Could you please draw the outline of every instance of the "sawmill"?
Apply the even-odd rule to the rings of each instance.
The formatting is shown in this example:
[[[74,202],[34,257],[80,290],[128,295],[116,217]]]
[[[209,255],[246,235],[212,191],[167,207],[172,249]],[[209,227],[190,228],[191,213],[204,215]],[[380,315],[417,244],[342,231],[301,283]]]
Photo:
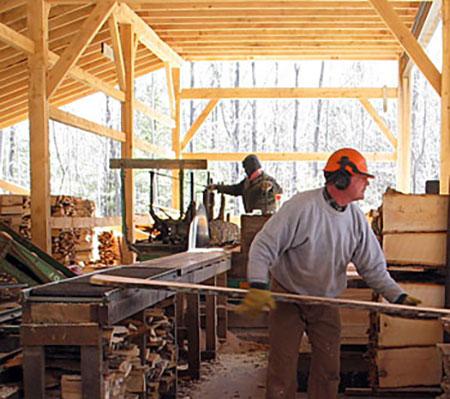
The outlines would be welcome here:
[[[0,0],[0,141],[0,399],[280,398],[450,398],[450,0],[166,0]],[[347,70],[357,62],[359,75],[333,82],[339,64]],[[26,159],[19,158],[11,136],[27,131],[20,145]],[[264,122],[270,116],[287,120],[294,121],[288,127]],[[428,49],[435,36],[441,40],[436,59]],[[100,118],[99,94],[106,104],[108,117]],[[91,178],[100,183],[100,172],[107,182],[78,189]],[[366,65],[374,80],[364,79],[359,65]],[[319,68],[309,62],[323,63],[318,82],[312,81]],[[324,118],[325,102],[338,104]],[[63,135],[68,156],[56,145]],[[302,130],[309,135],[300,143],[295,135]],[[323,79],[323,64],[334,65]],[[417,117],[427,106],[434,114]],[[88,152],[87,136],[97,139]],[[394,71],[389,81],[383,62]],[[89,171],[79,172],[86,157]],[[412,177],[422,169],[420,184]],[[345,122],[335,127],[336,114]],[[427,156],[435,148],[436,160]]]

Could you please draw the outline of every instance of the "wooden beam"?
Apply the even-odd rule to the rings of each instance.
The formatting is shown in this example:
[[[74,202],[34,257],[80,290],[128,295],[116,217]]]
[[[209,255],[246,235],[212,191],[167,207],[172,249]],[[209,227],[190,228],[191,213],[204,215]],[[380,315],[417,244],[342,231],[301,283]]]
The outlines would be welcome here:
[[[70,113],[57,108],[58,107],[50,106],[49,113],[50,118],[56,121],[72,127],[96,134],[105,137],[113,139],[121,142],[125,142],[125,133],[120,131],[115,130]]]
[[[164,62],[165,68],[167,84],[169,103],[170,114],[172,118],[175,118],[176,110],[176,106],[175,91],[173,83],[171,67],[169,63],[165,62],[165,64]]]
[[[8,27],[7,25],[0,23],[0,41],[1,41],[16,49],[21,51],[28,55],[33,54],[35,50],[34,42],[30,39],[23,35],[18,33],[14,30]]]
[[[113,216],[111,217],[52,217],[50,220],[50,224],[51,228],[56,229],[81,228],[111,227],[121,227],[121,216]],[[134,215],[134,223],[141,225],[150,225],[150,217],[141,215]]]
[[[443,0],[442,9],[443,52],[442,61],[442,84],[441,107],[441,134],[440,157],[440,194],[450,194],[450,108],[450,31],[450,0]]]
[[[175,99],[175,125],[172,131],[172,149],[174,152],[176,159],[180,159],[181,151],[180,141],[181,121],[181,98],[180,94],[181,90],[180,68],[172,68],[172,79],[174,91]],[[181,209],[181,197],[180,188],[178,184],[176,184],[178,177],[176,171],[173,171],[172,174],[174,178],[172,182],[172,202],[171,207],[177,209]]]
[[[188,144],[192,139],[203,123],[215,107],[219,101],[220,100],[214,99],[209,101],[205,108],[202,112],[194,122],[186,134],[181,144],[181,150],[184,150]]]
[[[289,161],[326,161],[332,153],[330,152],[266,152],[264,153],[253,153],[262,161],[278,161],[282,162]],[[243,152],[227,153],[192,153],[182,152],[182,158],[191,160],[198,159],[204,159],[208,161],[229,162],[229,161],[240,162],[250,153]],[[372,152],[368,153],[364,153],[365,158],[370,162],[395,162],[397,158],[397,154],[394,152],[390,153],[382,152]]]
[[[92,39],[97,33],[116,6],[116,0],[104,0],[104,1],[97,3],[97,5],[80,29],[79,33],[66,48],[58,61],[50,72],[48,83],[48,89],[47,94],[49,99],[59,86],[69,71],[75,64]]]
[[[242,99],[297,98],[385,98],[396,98],[398,94],[396,88],[389,88],[385,89],[381,88],[191,88],[181,89],[181,99]]]
[[[108,21],[113,50],[114,52],[114,62],[116,66],[117,76],[120,90],[123,91],[125,88],[125,69],[123,57],[122,47],[119,29],[117,19],[114,13],[112,13],[109,18]]]
[[[363,106],[386,137],[395,150],[397,146],[397,140],[388,127],[385,122],[380,116],[372,105],[368,99],[364,99],[360,98],[359,100]]]
[[[175,66],[181,66],[184,61],[181,57],[164,42],[159,37],[151,27],[146,23],[129,7],[125,4],[121,3],[117,10],[117,17],[120,23],[128,23],[133,25],[136,31],[139,41],[143,44],[159,58],[163,61],[168,62]]]
[[[30,195],[30,191],[26,188],[4,180],[0,180],[0,188],[12,194],[26,195]]]
[[[122,105],[122,128],[125,134],[126,140],[122,145],[122,149],[121,154],[122,158],[133,158],[135,145],[134,128],[134,112],[135,92],[134,88],[135,70],[135,48],[134,43],[135,37],[134,26],[127,24],[122,24],[120,28],[122,45],[125,64],[125,101]],[[128,247],[126,241],[133,243],[135,238],[133,217],[135,200],[134,174],[133,170],[125,170],[124,188],[125,194],[125,205],[126,213],[125,222],[128,229],[126,238],[123,243],[122,249],[123,253],[123,262],[127,264],[135,262],[135,255]]]
[[[208,165],[206,160],[190,160],[168,159],[110,159],[110,169],[164,169],[175,170],[182,169],[203,170],[207,169]]]
[[[48,102],[47,96],[48,48],[48,20],[49,6],[45,0],[29,0],[28,5],[28,24],[30,37],[35,45],[35,53],[29,56],[29,70],[30,74],[29,87],[29,112],[30,134],[30,176],[31,198],[31,232],[33,243],[48,253],[51,253],[51,235],[49,223],[50,217],[50,168]]]
[[[378,13],[409,56],[413,60],[424,75],[439,95],[441,91],[441,75],[414,36],[401,20],[392,6],[387,0],[368,0]]]
[[[411,97],[410,76],[399,77],[399,85],[400,83],[398,102],[398,126],[399,130],[398,135],[397,158],[397,182],[396,186],[398,190],[404,193],[410,193],[411,165]],[[399,75],[401,72],[399,64]]]
[[[140,101],[136,99],[135,102],[135,106],[136,110],[141,112],[150,118],[157,121],[163,125],[167,127],[172,128],[175,126],[175,120],[169,116],[162,113],[156,110]]]

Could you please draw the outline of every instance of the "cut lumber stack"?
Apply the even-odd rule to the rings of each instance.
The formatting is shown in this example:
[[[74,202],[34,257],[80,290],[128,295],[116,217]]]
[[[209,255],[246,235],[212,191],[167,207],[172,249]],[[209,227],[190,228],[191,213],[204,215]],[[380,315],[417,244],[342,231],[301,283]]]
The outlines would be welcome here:
[[[387,261],[389,266],[417,266],[421,268],[441,268],[445,266],[446,260],[446,242],[448,203],[450,197],[443,195],[428,194],[420,195],[406,195],[389,189],[383,197],[382,216],[383,246]]]
[[[444,286],[440,284],[439,271],[445,266],[446,258],[445,244],[447,227],[448,196],[430,194],[422,195],[408,195],[389,190],[383,196],[382,215],[382,242],[389,269],[404,291],[422,301],[420,306],[444,308]],[[443,328],[438,320],[422,320],[406,319],[379,314],[373,314],[371,318],[370,347],[369,353],[371,358],[370,380],[372,388],[378,390],[405,390],[417,387],[428,387],[432,389],[441,383],[442,375],[442,364],[440,352],[437,347],[443,340]]]
[[[93,256],[93,244],[94,230],[90,228],[66,228],[62,229],[52,229],[52,256],[60,262],[66,265],[81,263],[85,264],[91,260]],[[31,234],[30,197],[23,195],[0,195],[0,220],[19,233],[25,238],[32,239]],[[95,214],[95,202],[72,196],[51,196],[51,216],[68,218],[79,217],[93,217]]]

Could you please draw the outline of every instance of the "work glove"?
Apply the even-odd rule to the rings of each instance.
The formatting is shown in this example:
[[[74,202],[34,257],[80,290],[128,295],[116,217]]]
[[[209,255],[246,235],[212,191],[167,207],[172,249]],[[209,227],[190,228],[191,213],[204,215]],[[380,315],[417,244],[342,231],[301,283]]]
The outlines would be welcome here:
[[[395,302],[396,304],[400,304],[410,306],[415,306],[419,305],[422,301],[419,299],[404,293],[405,294],[401,294],[397,300]]]
[[[274,300],[270,291],[266,289],[256,288],[250,288],[240,305],[236,307],[235,312],[241,314],[246,314],[253,317],[256,316],[264,310],[268,309],[270,310],[275,309],[276,305]]]

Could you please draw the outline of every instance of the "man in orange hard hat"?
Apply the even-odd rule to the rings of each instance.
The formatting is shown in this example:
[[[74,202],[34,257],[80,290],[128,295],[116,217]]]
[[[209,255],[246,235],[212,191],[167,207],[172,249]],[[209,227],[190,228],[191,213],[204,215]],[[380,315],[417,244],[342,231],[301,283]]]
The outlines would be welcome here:
[[[254,239],[249,252],[248,273],[251,288],[238,309],[242,313],[255,314],[266,308],[270,308],[269,325],[269,339],[270,345],[266,399],[295,399],[298,353],[303,333],[307,332],[312,348],[311,368],[308,383],[308,399],[335,399],[338,391],[340,368],[340,316],[337,308],[324,305],[313,305],[302,303],[275,302],[268,288],[269,282],[272,291],[333,298],[339,296],[346,287],[346,270],[349,262],[354,263],[359,273],[369,286],[391,302],[415,306],[421,301],[406,294],[390,276],[386,269],[386,261],[380,246],[363,213],[354,202],[363,198],[370,179],[375,177],[368,172],[366,160],[356,149],[343,148],[331,154],[324,169],[325,187],[296,194],[268,221]]]

